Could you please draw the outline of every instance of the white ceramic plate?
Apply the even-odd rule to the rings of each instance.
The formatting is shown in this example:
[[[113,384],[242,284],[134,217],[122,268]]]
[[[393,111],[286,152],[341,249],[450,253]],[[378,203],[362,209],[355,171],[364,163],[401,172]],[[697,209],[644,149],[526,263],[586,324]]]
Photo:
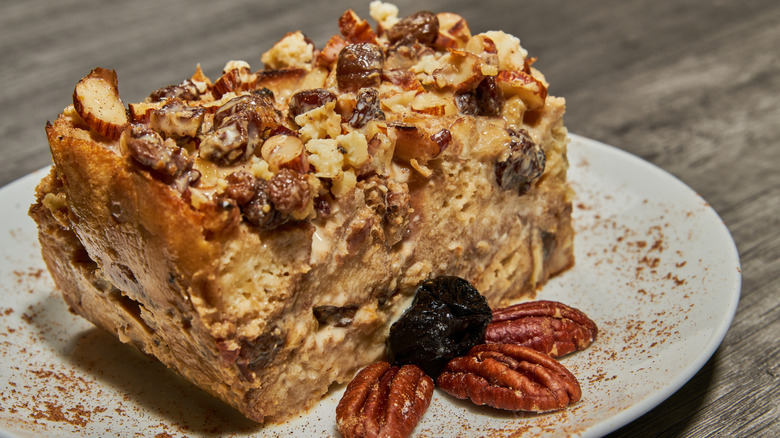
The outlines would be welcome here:
[[[580,379],[583,395],[581,402],[561,412],[542,415],[514,414],[476,407],[437,392],[426,415],[414,432],[419,436],[509,436],[523,432],[531,436],[601,436],[644,414],[677,390],[699,370],[721,342],[736,310],[740,289],[740,267],[737,251],[727,228],[703,199],[668,173],[618,149],[574,135],[570,148],[570,178],[575,189],[576,267],[546,284],[538,298],[559,300],[585,311],[600,327],[599,339],[588,349],[561,360]],[[77,437],[122,436],[331,436],[335,434],[335,406],[344,388],[336,388],[312,411],[283,425],[258,426],[134,350],[68,312],[46,272],[39,253],[34,223],[25,215],[43,170],[0,189],[0,342],[0,435]]]

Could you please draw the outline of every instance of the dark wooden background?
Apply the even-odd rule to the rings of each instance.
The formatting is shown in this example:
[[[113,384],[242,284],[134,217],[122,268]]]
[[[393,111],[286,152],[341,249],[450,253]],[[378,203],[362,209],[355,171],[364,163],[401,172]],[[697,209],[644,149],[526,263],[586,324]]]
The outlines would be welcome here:
[[[669,171],[697,191],[719,213],[733,235],[741,255],[743,279],[742,296],[737,315],[721,347],[689,383],[655,409],[609,436],[780,436],[780,278],[780,171],[780,3],[775,0],[640,0],[524,0],[398,0],[402,16],[421,9],[456,12],[466,17],[474,33],[497,28],[519,36],[551,84],[550,93],[568,98],[567,126],[573,132],[620,147]],[[287,0],[278,4],[268,1],[164,1],[32,0],[0,4],[0,187],[50,162],[43,126],[70,103],[74,84],[95,66],[117,69],[124,102],[140,101],[152,90],[190,76],[197,62],[214,79],[228,59],[243,59],[260,69],[260,55],[289,30],[301,29],[320,46],[336,31],[336,19],[349,6],[368,19],[368,1]]]

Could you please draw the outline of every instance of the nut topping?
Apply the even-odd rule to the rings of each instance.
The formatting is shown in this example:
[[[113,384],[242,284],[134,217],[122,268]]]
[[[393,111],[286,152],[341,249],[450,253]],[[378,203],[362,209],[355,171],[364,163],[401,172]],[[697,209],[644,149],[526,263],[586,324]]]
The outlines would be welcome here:
[[[349,9],[339,18],[338,23],[339,28],[343,36],[351,43],[365,43],[378,44],[378,42],[375,34],[367,20],[363,20],[351,9]]]
[[[76,111],[91,129],[112,140],[118,140],[128,122],[128,118],[125,109],[118,92],[118,84],[116,72],[98,67],[93,70],[85,77],[78,82],[73,92],[73,104]]]
[[[488,327],[485,336],[485,343],[509,343],[521,345],[547,354],[553,357],[558,357],[587,348],[597,336],[597,328],[595,323],[579,310],[554,301],[532,301],[494,310],[492,322]]]
[[[581,389],[575,376],[556,360],[545,354],[526,347],[510,344],[484,344],[476,346],[469,351],[468,355],[451,360],[436,381],[439,388],[459,399],[469,398],[476,404],[514,411],[545,412],[559,410],[578,401],[581,397]]]
[[[388,362],[376,362],[362,369],[349,384],[336,409],[336,419],[339,432],[346,438],[371,437],[408,437],[427,409],[432,397],[434,387],[433,380],[418,367],[413,365],[405,365],[401,367],[390,366]]]

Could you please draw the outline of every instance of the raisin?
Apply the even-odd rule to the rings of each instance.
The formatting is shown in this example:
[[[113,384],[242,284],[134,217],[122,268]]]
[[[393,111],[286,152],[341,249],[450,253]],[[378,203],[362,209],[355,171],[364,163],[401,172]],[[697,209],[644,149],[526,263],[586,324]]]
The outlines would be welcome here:
[[[294,118],[301,114],[324,105],[328,103],[336,100],[336,96],[333,92],[320,88],[317,89],[303,90],[292,95],[288,104],[290,115]]]
[[[380,85],[381,81],[381,72],[385,61],[384,53],[380,47],[374,44],[368,43],[349,44],[341,50],[338,57],[336,71],[336,77],[339,89],[343,91],[355,91],[365,87],[375,87]]]
[[[200,98],[200,93],[197,87],[193,81],[189,79],[185,79],[183,82],[177,85],[171,85],[158,89],[151,93],[149,97],[152,102],[156,102],[170,98],[178,98],[187,101],[196,100]]]
[[[458,94],[456,97],[456,104],[459,110],[462,114],[495,117],[500,115],[504,104],[505,99],[503,93],[497,84],[494,76],[487,76],[479,83],[475,89],[468,92]]]
[[[523,129],[516,131],[509,128],[510,140],[507,145],[510,151],[509,156],[504,160],[497,162],[495,168],[496,181],[503,190],[516,190],[519,196],[528,192],[533,182],[541,176],[545,168],[546,157],[542,148],[534,143],[527,131]]]
[[[273,91],[269,89],[266,87],[262,87],[262,88],[252,91],[252,94],[260,97],[272,103],[275,101],[275,97]]]
[[[281,117],[279,113],[267,99],[257,94],[247,94],[232,99],[221,106],[214,115],[214,125],[218,127],[222,125],[227,118],[237,114],[244,114],[250,122],[252,122],[258,131],[267,131],[277,129],[281,122]]]
[[[236,364],[246,380],[250,382],[254,382],[255,372],[262,369],[272,361],[276,356],[279,350],[284,346],[286,339],[283,332],[277,328],[269,330],[252,340],[242,339],[240,343],[240,349],[236,360]]]
[[[252,154],[259,141],[256,135],[256,131],[249,132],[250,123],[246,114],[239,113],[223,120],[219,127],[215,130],[206,134],[202,139],[199,148],[199,153],[201,157],[218,164],[228,166],[242,162],[249,158]]]
[[[281,214],[273,205],[267,192],[267,182],[259,178],[256,182],[257,191],[251,200],[240,207],[244,218],[248,223],[262,230],[270,230],[278,227],[287,222],[287,217]]]
[[[440,276],[422,282],[418,288],[411,307],[391,327],[387,343],[389,359],[396,365],[415,364],[419,366],[431,377],[438,376],[448,361],[455,357],[463,355],[473,346],[483,342],[485,331],[492,318],[492,313],[485,298],[467,281],[461,278],[452,276]]]
[[[247,160],[254,152],[255,148],[281,126],[281,115],[266,98],[254,94],[247,94],[230,100],[219,108],[214,116],[214,129],[203,136],[199,149],[200,156],[218,164],[227,166],[237,164]]]
[[[505,99],[503,93],[497,84],[494,76],[487,76],[479,83],[475,90],[478,110],[478,115],[495,117],[500,115]]]
[[[372,120],[385,120],[385,115],[380,106],[379,94],[377,90],[372,88],[364,88],[359,91],[357,95],[355,109],[348,121],[349,125],[355,128],[361,128],[368,122]]]
[[[160,135],[146,125],[138,124],[133,124],[127,127],[123,137],[129,155],[135,163],[152,172],[166,181],[180,176],[191,169],[193,160],[180,148],[167,146]]]
[[[471,91],[470,92],[460,93],[455,96],[456,105],[458,109],[462,114],[467,115],[478,115],[478,104],[475,92]]]
[[[407,46],[416,42],[422,44],[431,44],[437,39],[439,28],[439,21],[434,13],[427,11],[419,11],[402,19],[387,31],[387,36],[391,45],[402,44]]]
[[[302,211],[307,205],[311,197],[311,191],[307,180],[305,176],[290,169],[283,168],[273,177],[269,180],[267,190],[269,198],[275,208],[283,214],[289,214],[298,211]]]
[[[225,178],[227,185],[225,189],[225,195],[235,200],[239,205],[243,205],[251,201],[257,193],[258,189],[257,179],[245,171],[239,171],[232,173]]]

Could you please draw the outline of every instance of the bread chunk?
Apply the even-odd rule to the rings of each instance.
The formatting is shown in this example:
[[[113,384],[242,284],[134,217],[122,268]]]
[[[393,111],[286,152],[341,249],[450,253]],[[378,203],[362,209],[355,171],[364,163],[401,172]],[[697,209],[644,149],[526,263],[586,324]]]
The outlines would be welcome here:
[[[350,10],[339,21],[339,32],[320,49],[300,32],[288,33],[262,57],[266,69],[254,70],[244,61],[230,61],[214,82],[199,70],[183,83],[156,90],[143,102],[128,104],[127,119],[100,120],[103,104],[113,109],[122,104],[113,71],[96,68],[74,95],[74,103],[45,128],[55,165],[39,186],[30,213],[38,225],[43,258],[71,310],[135,346],[256,421],[281,421],[314,405],[334,382],[347,382],[358,369],[383,357],[389,325],[405,310],[419,281],[439,275],[457,275],[470,281],[495,307],[532,294],[549,279],[573,265],[571,213],[572,192],[566,182],[567,133],[563,124],[564,100],[547,94],[547,84],[515,37],[498,31],[472,35],[464,19],[454,14],[422,12],[401,19],[393,6],[374,1],[372,14],[379,24],[375,29]]]

